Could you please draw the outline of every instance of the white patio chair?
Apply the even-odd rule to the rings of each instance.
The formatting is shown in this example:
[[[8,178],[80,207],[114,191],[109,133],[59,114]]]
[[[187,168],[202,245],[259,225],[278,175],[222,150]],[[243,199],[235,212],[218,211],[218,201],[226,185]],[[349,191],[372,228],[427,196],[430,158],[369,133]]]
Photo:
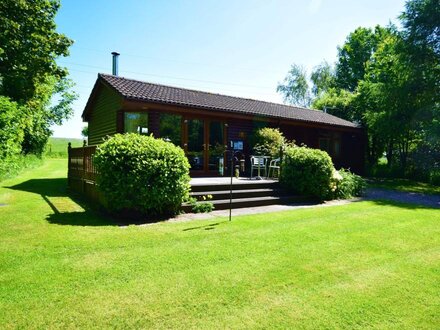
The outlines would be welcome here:
[[[255,170],[259,171],[258,172],[257,178],[258,177],[262,178],[259,176],[264,172],[265,177],[267,172],[266,165],[266,164],[268,157],[266,156],[251,156],[251,177],[252,179]]]
[[[277,158],[270,161],[268,169],[268,173],[267,178],[271,177],[271,173],[273,177],[275,171],[276,171],[279,178],[280,173],[280,158]]]

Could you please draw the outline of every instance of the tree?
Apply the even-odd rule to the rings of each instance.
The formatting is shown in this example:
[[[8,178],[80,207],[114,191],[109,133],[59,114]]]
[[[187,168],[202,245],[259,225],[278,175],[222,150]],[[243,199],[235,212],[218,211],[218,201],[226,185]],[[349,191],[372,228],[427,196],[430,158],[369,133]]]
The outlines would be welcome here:
[[[335,86],[335,73],[333,67],[325,61],[316,67],[315,67],[310,77],[313,84],[312,88],[312,92],[315,97],[319,97],[319,96]]]
[[[403,26],[406,39],[409,43],[422,48],[430,48],[438,56],[440,56],[440,5],[438,0],[411,0],[406,2],[405,11],[400,17]]]
[[[81,135],[85,138],[88,138],[89,133],[89,129],[88,126],[84,126],[81,131]]]
[[[290,104],[299,106],[306,107],[310,106],[311,99],[308,82],[307,81],[307,73],[303,67],[295,64],[293,64],[282,84],[280,82],[277,87],[277,91],[283,95],[285,102]]]
[[[372,55],[381,41],[389,32],[389,28],[385,28],[378,26],[374,29],[359,27],[354,32],[350,33],[342,47],[338,47],[338,60],[336,66],[336,83],[339,88],[348,90],[354,92],[359,82],[364,78],[366,66]]]
[[[411,72],[410,79],[420,119],[420,142],[413,151],[412,160],[421,173],[429,174],[429,170],[435,171],[440,169],[440,51],[440,6],[438,0],[414,0],[406,2],[405,11],[400,17],[403,28],[403,38],[405,42],[405,46],[402,50]],[[425,164],[430,164],[429,169]]]
[[[2,0],[0,4],[0,45],[0,74],[2,81],[0,93],[9,97],[15,101],[26,101],[32,98],[35,94],[37,86],[48,76],[53,76],[59,79],[67,76],[66,69],[58,66],[55,60],[59,57],[68,55],[68,48],[74,42],[65,36],[56,32],[55,16],[60,6],[59,0],[37,0],[33,1],[15,0]]]
[[[68,71],[56,63],[57,58],[68,55],[68,48],[74,42],[65,36],[56,32],[55,16],[60,6],[59,0],[36,0],[32,1],[16,0],[2,0],[0,4],[0,63],[0,94],[8,97],[19,104],[21,110],[20,115],[25,122],[23,149],[26,153],[30,152],[41,153],[46,142],[51,132],[49,128],[53,123],[59,124],[71,114],[71,104],[76,97],[74,93],[70,91],[72,84],[67,78]]]
[[[355,121],[361,123],[362,121],[362,117],[354,103],[356,94],[346,90],[333,87],[327,90],[323,93],[319,94],[312,102],[312,107],[316,109],[325,110],[326,112],[347,120],[354,122]]]

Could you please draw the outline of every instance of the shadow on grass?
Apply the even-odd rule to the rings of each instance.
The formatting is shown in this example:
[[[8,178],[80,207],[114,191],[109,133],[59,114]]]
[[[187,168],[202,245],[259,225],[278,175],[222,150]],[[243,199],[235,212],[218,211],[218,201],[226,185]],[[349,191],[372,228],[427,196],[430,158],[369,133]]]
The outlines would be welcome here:
[[[32,179],[13,186],[5,187],[9,189],[28,192],[41,195],[45,202],[49,205],[53,212],[52,214],[48,215],[46,219],[49,223],[63,225],[90,226],[115,226],[120,225],[117,220],[105,214],[98,209],[98,205],[91,205],[75,194],[67,190],[67,179],[63,178],[48,178],[46,179]],[[61,204],[56,202],[60,197],[63,200]],[[65,210],[74,207],[76,211]]]
[[[440,208],[440,204],[439,202],[439,206],[431,205],[425,205],[417,203],[412,202],[398,201],[384,198],[378,199],[362,198],[353,202],[361,202],[368,201],[378,205],[385,206],[390,206],[402,208],[410,210],[422,209],[429,210],[429,209],[436,210]]]
[[[215,223],[199,226],[187,228],[183,229],[183,231],[187,231],[200,229],[207,230],[211,230],[216,229],[214,228],[222,223],[223,222],[219,222]]]

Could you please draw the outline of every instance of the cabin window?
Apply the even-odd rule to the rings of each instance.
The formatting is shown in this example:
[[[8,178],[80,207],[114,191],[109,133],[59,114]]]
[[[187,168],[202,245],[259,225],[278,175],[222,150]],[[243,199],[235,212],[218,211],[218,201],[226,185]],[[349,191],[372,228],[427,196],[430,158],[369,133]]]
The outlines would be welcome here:
[[[124,132],[127,133],[137,133],[145,135],[149,133],[148,128],[148,113],[144,112],[125,112],[124,115]]]
[[[159,133],[161,138],[167,141],[171,142],[177,146],[181,146],[181,140],[182,136],[181,132],[182,128],[181,121],[181,116],[172,114],[164,113],[160,113]]]

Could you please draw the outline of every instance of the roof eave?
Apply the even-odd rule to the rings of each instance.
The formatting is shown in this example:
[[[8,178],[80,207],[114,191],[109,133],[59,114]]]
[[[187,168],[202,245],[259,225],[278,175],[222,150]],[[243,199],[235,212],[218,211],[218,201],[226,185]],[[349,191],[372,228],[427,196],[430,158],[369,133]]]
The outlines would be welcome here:
[[[122,95],[123,99],[134,101],[148,103],[172,105],[175,106],[189,108],[204,110],[209,110],[222,112],[233,113],[241,115],[250,115],[276,119],[297,122],[327,126],[340,128],[358,130],[363,128],[359,126],[354,124],[353,126],[349,125],[342,125],[330,123],[315,121],[292,118],[288,118],[280,116],[264,114],[259,114],[251,113],[236,111],[236,110],[220,108],[186,104],[182,103],[159,100],[148,99],[131,96]]]

